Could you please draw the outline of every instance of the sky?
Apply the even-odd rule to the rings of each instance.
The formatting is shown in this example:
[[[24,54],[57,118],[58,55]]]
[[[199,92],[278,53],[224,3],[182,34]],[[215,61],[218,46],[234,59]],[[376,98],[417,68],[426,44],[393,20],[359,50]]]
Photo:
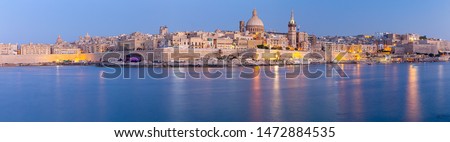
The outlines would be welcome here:
[[[88,33],[92,36],[113,36],[121,34],[128,34],[134,32],[140,32],[154,34],[158,33],[160,26],[164,25],[168,26],[170,32],[185,31],[213,31],[217,29],[238,31],[240,20],[246,21],[251,17],[253,8],[257,9],[259,17],[263,20],[267,31],[287,32],[291,9],[294,10],[296,21],[302,31],[321,36],[372,34],[379,32],[408,33],[416,33],[432,37],[450,40],[450,0],[444,0],[0,0],[0,43],[54,43],[59,34],[65,41],[75,41],[80,36]]]

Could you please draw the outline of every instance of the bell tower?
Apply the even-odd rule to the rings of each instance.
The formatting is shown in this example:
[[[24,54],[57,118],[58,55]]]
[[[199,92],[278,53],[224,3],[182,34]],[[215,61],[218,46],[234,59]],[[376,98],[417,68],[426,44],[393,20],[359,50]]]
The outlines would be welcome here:
[[[297,37],[296,39],[297,33],[297,25],[294,18],[294,13],[295,12],[291,11],[291,16],[290,20],[288,24],[288,34],[289,46],[292,47],[297,48]]]

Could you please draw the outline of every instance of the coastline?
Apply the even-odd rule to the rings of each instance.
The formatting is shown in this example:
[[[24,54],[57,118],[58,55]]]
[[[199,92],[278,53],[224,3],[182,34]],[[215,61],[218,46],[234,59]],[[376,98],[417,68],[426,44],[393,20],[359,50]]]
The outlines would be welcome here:
[[[358,62],[348,61],[346,62],[340,62],[336,63],[330,62],[315,62],[307,64],[287,64],[279,63],[257,64],[241,64],[237,65],[227,64],[223,64],[207,65],[209,64],[199,65],[191,64],[169,65],[168,63],[158,64],[131,63],[125,63],[121,64],[113,63],[91,62],[81,63],[82,62],[76,63],[26,63],[14,64],[8,63],[0,64],[0,68],[9,67],[42,67],[63,66],[85,66],[108,67],[129,67],[134,68],[134,67],[157,68],[174,68],[197,67],[209,67],[213,68],[224,67],[241,67],[264,66],[290,66],[313,65],[339,64],[338,65],[344,64],[348,64],[381,65],[398,64],[411,63],[446,63],[450,61],[426,61],[404,62],[392,62],[388,63],[374,62],[376,63],[368,62]]]

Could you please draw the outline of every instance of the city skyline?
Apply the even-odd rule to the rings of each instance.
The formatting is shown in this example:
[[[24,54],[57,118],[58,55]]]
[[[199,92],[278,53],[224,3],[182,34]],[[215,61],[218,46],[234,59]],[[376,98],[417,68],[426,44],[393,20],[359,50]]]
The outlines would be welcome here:
[[[56,36],[61,34],[66,41],[74,41],[86,33],[97,36],[111,36],[131,33],[136,31],[154,34],[158,33],[159,26],[166,25],[170,28],[170,32],[183,31],[213,31],[217,29],[235,31],[239,30],[239,21],[246,20],[250,15],[248,11],[256,8],[261,18],[265,23],[266,31],[288,32],[286,25],[290,17],[290,13],[293,9],[300,30],[320,36],[371,34],[378,32],[409,33],[417,33],[435,38],[450,39],[450,34],[445,26],[450,24],[450,20],[445,18],[449,16],[450,2],[442,0],[428,1],[424,2],[420,0],[400,0],[392,2],[388,0],[355,2],[327,1],[269,1],[265,2],[243,1],[220,1],[210,4],[206,1],[198,0],[186,2],[182,1],[169,1],[165,2],[159,1],[142,1],[138,0],[123,2],[96,1],[92,2],[82,1],[62,2],[49,0],[38,2],[27,0],[2,2],[3,7],[0,16],[8,20],[0,25],[0,42],[7,43],[53,43]],[[23,5],[29,2],[34,4]],[[224,5],[219,7],[213,5]]]

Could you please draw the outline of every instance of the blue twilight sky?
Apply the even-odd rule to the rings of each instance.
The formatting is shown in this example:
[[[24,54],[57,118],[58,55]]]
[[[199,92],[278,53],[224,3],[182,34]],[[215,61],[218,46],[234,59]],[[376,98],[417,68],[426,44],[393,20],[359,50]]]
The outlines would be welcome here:
[[[68,41],[74,41],[81,35],[88,33],[95,36],[109,36],[138,31],[146,33],[157,33],[160,25],[165,25],[169,27],[170,32],[199,30],[212,31],[216,29],[229,30],[238,30],[238,21],[243,20],[247,21],[251,16],[252,9],[257,8],[260,18],[264,21],[266,29],[271,31],[286,32],[291,10],[295,11],[296,20],[302,31],[321,36],[326,35],[346,35],[371,34],[378,32],[417,33],[437,38],[450,39],[450,0],[445,0],[0,0],[0,43],[54,43],[58,34]]]

